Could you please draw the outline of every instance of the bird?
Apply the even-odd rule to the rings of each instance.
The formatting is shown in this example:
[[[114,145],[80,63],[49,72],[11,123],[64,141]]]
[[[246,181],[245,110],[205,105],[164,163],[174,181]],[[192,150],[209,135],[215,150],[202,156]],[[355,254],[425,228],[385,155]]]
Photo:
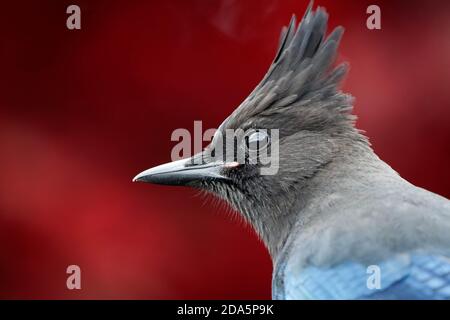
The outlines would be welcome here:
[[[166,185],[187,186],[205,191],[225,201],[252,226],[267,248],[273,262],[272,283],[272,298],[276,300],[331,299],[343,300],[352,299],[450,299],[450,201],[446,198],[411,184],[376,155],[363,131],[356,129],[352,95],[342,91],[341,84],[349,69],[348,62],[336,63],[338,48],[344,30],[340,25],[327,34],[328,15],[327,11],[310,3],[299,23],[294,14],[289,24],[282,29],[277,52],[265,76],[252,92],[220,125],[210,143],[205,149],[189,158],[167,163],[141,172],[132,181]],[[269,149],[270,159],[278,163],[274,174],[263,174],[263,169],[269,166],[258,157]],[[250,133],[222,142],[231,133],[239,130]],[[237,153],[244,155],[238,160]]]

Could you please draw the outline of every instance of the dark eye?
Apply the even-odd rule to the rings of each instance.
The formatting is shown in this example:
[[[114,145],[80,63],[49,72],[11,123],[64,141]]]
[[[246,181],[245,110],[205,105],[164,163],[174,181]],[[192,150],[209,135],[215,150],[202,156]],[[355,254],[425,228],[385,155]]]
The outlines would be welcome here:
[[[270,137],[266,131],[264,130],[257,130],[245,136],[245,141],[247,150],[251,152],[255,152],[260,151],[264,149],[269,145],[270,141]]]

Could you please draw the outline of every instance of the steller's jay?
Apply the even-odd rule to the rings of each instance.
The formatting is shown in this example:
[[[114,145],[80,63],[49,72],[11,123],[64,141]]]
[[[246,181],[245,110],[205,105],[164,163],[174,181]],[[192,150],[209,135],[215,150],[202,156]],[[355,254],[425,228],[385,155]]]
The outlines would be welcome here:
[[[210,145],[202,152],[188,159],[179,160],[144,171],[135,177],[134,181],[173,185],[185,185],[205,190],[225,200],[241,214],[255,229],[269,250],[273,261],[272,295],[274,299],[450,299],[450,202],[445,198],[410,184],[373,152],[365,136],[354,127],[351,96],[340,91],[339,85],[348,68],[346,64],[333,65],[343,28],[339,27],[325,38],[328,16],[324,9],[312,10],[310,5],[298,26],[294,15],[288,27],[283,27],[278,52],[265,77],[249,96],[220,126]],[[270,156],[276,156],[278,165],[276,174],[261,174],[265,164],[258,160],[259,147],[267,149],[275,143],[279,146]],[[255,129],[251,134],[227,143],[221,143],[231,129]],[[248,155],[256,144],[256,161],[251,162]],[[236,153],[243,150],[244,161],[236,161]],[[270,130],[279,130],[276,142]],[[226,154],[219,161],[215,153]]]

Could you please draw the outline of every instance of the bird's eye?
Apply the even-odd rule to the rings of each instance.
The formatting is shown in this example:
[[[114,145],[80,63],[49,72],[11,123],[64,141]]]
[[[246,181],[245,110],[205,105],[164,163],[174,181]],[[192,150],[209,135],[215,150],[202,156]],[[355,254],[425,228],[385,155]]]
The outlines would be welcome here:
[[[251,152],[255,152],[260,151],[264,149],[269,145],[270,141],[270,137],[267,132],[268,131],[262,130],[257,130],[248,135],[245,136],[245,142],[247,150]]]

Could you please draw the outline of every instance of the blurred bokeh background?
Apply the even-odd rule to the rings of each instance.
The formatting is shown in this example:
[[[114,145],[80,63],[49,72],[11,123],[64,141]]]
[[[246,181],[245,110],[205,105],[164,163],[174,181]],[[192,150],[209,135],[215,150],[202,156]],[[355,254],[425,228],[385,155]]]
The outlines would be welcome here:
[[[263,0],[57,1],[18,1],[2,1],[0,20],[0,298],[126,298],[153,299],[176,298],[239,298],[261,299],[270,297],[271,263],[265,248],[250,228],[220,207],[211,205],[191,189],[130,183],[132,177],[142,170],[170,160],[172,130],[179,128],[193,129],[193,120],[202,120],[204,129],[216,127],[247,95],[264,75],[275,53],[280,28],[288,22],[292,13],[302,16],[308,2],[299,0]],[[331,26],[342,25],[346,28],[339,59],[350,61],[352,68],[343,88],[356,97],[355,113],[360,117],[356,126],[366,131],[376,152],[407,180],[450,198],[450,1],[332,1],[322,0],[315,3],[328,8]],[[372,31],[366,28],[366,7],[374,2],[382,8],[382,30]],[[82,13],[82,30],[72,32],[66,28],[66,7],[71,4],[80,5]],[[66,287],[66,267],[72,264],[80,265],[82,272],[82,290],[69,291]]]

